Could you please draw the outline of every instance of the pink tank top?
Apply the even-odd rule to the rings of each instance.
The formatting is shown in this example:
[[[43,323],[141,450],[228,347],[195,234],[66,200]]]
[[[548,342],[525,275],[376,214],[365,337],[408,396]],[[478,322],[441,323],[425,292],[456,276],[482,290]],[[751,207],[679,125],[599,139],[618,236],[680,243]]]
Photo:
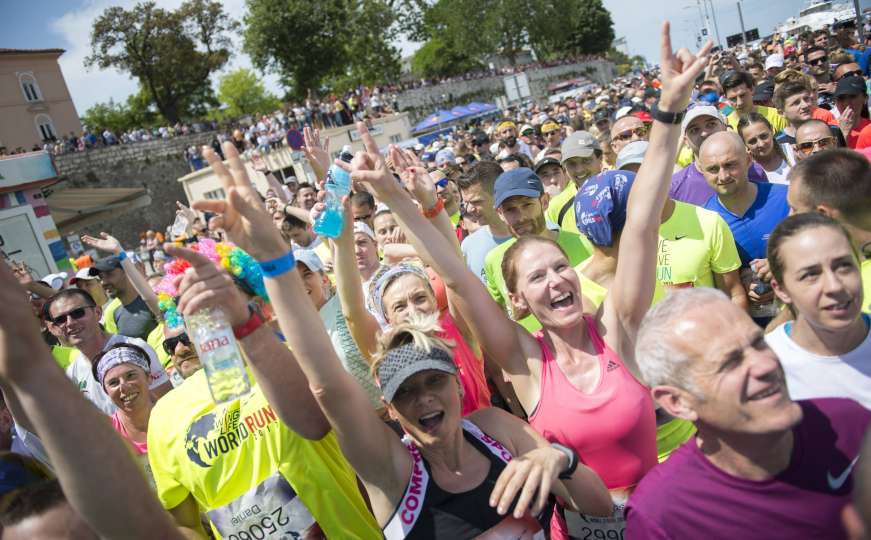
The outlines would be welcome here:
[[[605,344],[597,330],[595,320],[585,315],[586,328],[597,352],[600,365],[600,378],[596,388],[589,394],[577,390],[565,376],[540,332],[534,334],[541,347],[543,360],[539,403],[529,420],[530,424],[549,441],[559,443],[574,449],[582,461],[600,476],[608,489],[624,488],[636,485],[648,470],[657,464],[655,411],[649,389],[636,380],[616,353]]]
[[[111,417],[113,427],[123,438],[133,446],[137,454],[142,455],[147,454],[147,442],[140,443],[133,440],[121,421],[119,417],[120,412],[116,411]]]
[[[449,312],[445,311],[441,316],[439,320],[443,330],[438,337],[454,342],[453,355],[454,361],[458,369],[458,376],[464,391],[464,395],[461,412],[463,416],[482,408],[491,406],[490,400],[491,396],[484,373],[483,361],[473,353]]]

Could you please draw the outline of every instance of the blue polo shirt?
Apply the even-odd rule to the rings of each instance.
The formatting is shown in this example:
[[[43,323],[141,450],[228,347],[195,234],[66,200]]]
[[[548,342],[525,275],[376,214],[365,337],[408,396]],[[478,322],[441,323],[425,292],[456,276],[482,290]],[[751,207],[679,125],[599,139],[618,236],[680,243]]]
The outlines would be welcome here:
[[[767,242],[770,234],[781,221],[789,215],[789,209],[786,198],[788,189],[786,185],[767,183],[757,183],[757,196],[753,203],[743,216],[737,216],[722,205],[717,195],[712,196],[705,204],[704,208],[717,212],[726,222],[732,232],[743,267],[749,266],[749,262],[755,259],[761,259],[766,257]]]

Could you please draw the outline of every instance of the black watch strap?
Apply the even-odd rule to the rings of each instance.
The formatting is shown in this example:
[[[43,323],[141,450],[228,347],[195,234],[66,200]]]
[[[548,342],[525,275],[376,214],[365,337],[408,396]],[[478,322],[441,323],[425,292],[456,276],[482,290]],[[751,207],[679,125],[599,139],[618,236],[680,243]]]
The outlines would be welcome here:
[[[658,103],[655,103],[651,109],[651,117],[655,120],[667,124],[676,125],[681,124],[686,112],[669,112],[663,111],[658,108]]]
[[[558,479],[566,480],[571,478],[577,467],[579,459],[576,452],[569,448],[558,443],[551,443],[550,446],[555,449],[565,454],[569,460],[569,464],[567,468],[558,475]]]

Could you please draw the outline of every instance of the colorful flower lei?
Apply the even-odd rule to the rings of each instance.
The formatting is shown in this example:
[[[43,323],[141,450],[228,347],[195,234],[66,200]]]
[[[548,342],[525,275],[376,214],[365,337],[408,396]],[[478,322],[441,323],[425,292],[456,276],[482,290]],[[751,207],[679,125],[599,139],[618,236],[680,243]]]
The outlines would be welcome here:
[[[257,262],[247,252],[236,246],[224,242],[218,243],[210,239],[203,239],[188,247],[202,254],[219,266],[227,270],[232,276],[246,285],[259,297],[268,300],[261,268]],[[177,277],[183,274],[190,265],[185,259],[175,258],[164,264],[165,276],[154,289],[158,296],[159,308],[163,314],[164,320],[169,328],[175,328],[184,324],[183,316],[177,311],[176,298],[180,295],[175,283]]]

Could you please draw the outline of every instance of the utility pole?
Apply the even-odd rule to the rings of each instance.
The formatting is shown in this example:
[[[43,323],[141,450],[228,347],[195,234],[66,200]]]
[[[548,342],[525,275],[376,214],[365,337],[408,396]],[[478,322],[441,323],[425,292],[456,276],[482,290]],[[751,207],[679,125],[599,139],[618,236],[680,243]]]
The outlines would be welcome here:
[[[740,24],[742,39],[742,43],[746,46],[746,35],[741,5],[742,4],[741,0],[737,1],[737,6]]]
[[[865,45],[864,19],[860,8],[860,4],[859,0],[855,0],[853,1],[855,13],[855,22],[857,30],[857,37],[859,41],[858,45],[861,47]]]
[[[708,39],[712,39],[712,35],[710,31],[710,21],[707,15],[707,8],[706,3],[704,9],[704,15],[702,8],[703,0],[696,0],[697,6],[699,13],[700,19],[702,22],[702,26],[704,30],[703,34],[705,39],[702,40],[702,43]]]
[[[722,43],[720,37],[716,16],[715,10],[713,4],[713,0],[707,0],[710,4],[710,8],[716,34],[717,39],[717,43],[722,49]]]

